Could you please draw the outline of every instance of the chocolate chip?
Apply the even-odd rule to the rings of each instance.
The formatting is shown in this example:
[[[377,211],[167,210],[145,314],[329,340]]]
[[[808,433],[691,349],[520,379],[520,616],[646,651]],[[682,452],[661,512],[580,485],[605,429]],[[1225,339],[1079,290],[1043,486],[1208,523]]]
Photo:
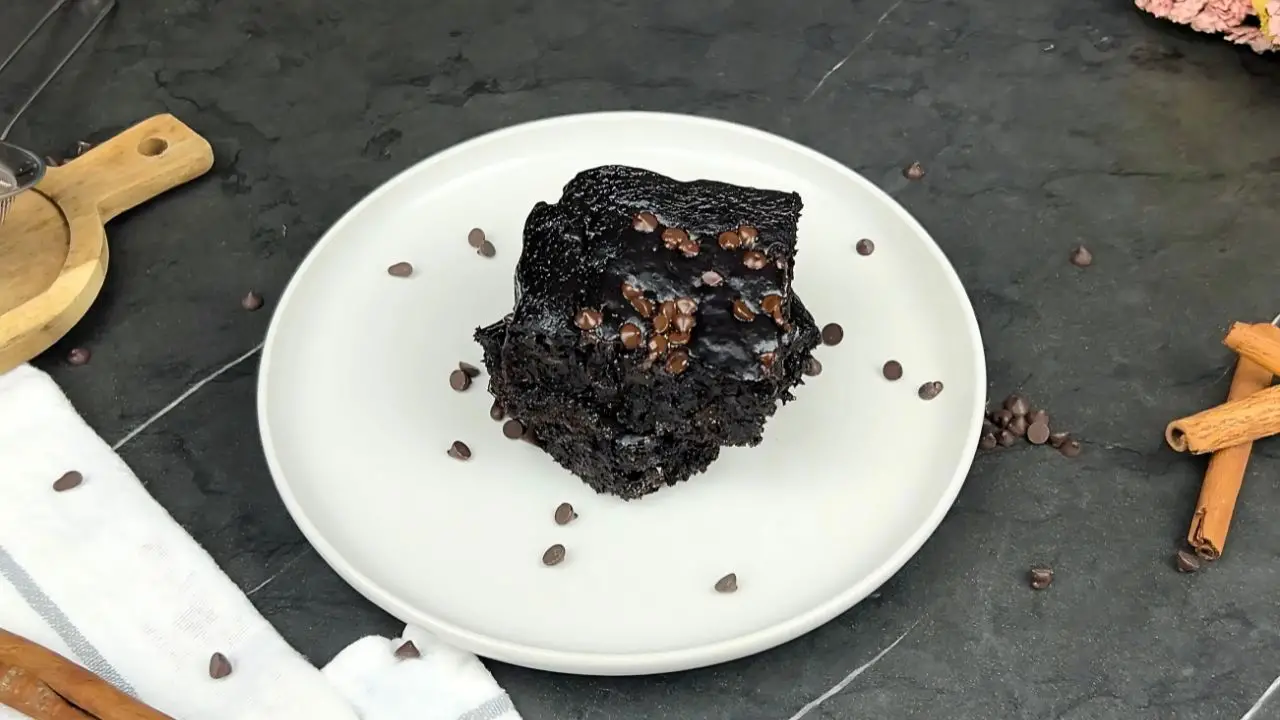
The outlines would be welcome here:
[[[1029,577],[1029,583],[1031,588],[1035,590],[1041,590],[1050,586],[1054,578],[1054,574],[1052,569],[1043,567],[1034,567],[1030,570]]]
[[[1002,428],[1007,428],[1014,417],[1014,414],[1010,411],[1006,409],[1001,409],[992,415],[997,425]]]
[[[691,334],[688,332],[675,330],[670,332],[667,336],[669,343],[672,345],[678,346],[687,345],[691,338]]]
[[[75,488],[82,484],[84,478],[81,472],[72,470],[65,473],[56,480],[52,486],[53,490],[57,492],[64,492]]]
[[[924,400],[931,400],[937,397],[943,391],[943,384],[939,381],[931,381],[923,384],[919,387],[918,392],[919,397]]]
[[[459,369],[470,378],[477,378],[481,373],[480,369],[475,366],[463,361],[459,361]]]
[[[692,297],[681,297],[674,300],[677,314],[684,315],[693,315],[697,309],[697,303]]]
[[[547,566],[552,566],[560,564],[565,559],[566,553],[565,547],[561,544],[554,544],[545,551],[542,557],[543,564]]]
[[[447,451],[448,456],[455,459],[464,461],[470,459],[472,453],[469,447],[461,441],[454,441]]]
[[[652,301],[642,296],[639,296],[631,299],[632,306],[641,317],[647,319],[653,316],[654,312],[654,306]]]
[[[718,243],[720,247],[727,250],[731,250],[739,248],[742,243],[742,239],[738,232],[731,230],[720,233],[718,237]]]
[[[1032,411],[1027,414],[1028,422],[1032,424],[1038,423],[1042,423],[1047,426],[1049,423],[1049,416],[1047,412],[1043,410],[1037,409]]]
[[[505,411],[499,401],[495,399],[490,409],[489,414],[492,420],[497,421],[503,420],[505,416]]]
[[[1003,404],[1004,408],[1008,410],[1014,415],[1025,416],[1030,410],[1028,401],[1020,395],[1012,394],[1005,399]]]
[[[668,348],[668,341],[666,337],[662,335],[656,335],[651,337],[648,343],[648,347],[652,354],[660,355],[666,352]]]
[[[665,315],[670,320],[674,320],[676,316],[680,313],[677,307],[676,301],[672,300],[666,300],[661,303],[660,310],[661,314]]]
[[[88,363],[91,358],[91,352],[85,348],[73,348],[68,352],[67,359],[68,363],[74,366],[82,366]]]
[[[249,311],[255,311],[259,309],[263,306],[264,302],[262,295],[254,291],[250,291],[241,299],[241,305],[244,310]]]
[[[655,332],[662,334],[666,333],[670,327],[670,321],[666,315],[660,313],[654,317],[653,322]]]
[[[643,291],[636,287],[624,281],[621,286],[621,291],[624,298],[630,301],[643,296]]]
[[[1072,458],[1079,456],[1082,449],[1079,441],[1072,439],[1068,439],[1058,448],[1059,452],[1065,457]]]
[[[1197,572],[1200,568],[1200,560],[1194,554],[1184,550],[1179,550],[1176,555],[1175,560],[1175,564],[1178,571],[1182,573],[1190,573]]]
[[[838,323],[830,323],[821,328],[821,337],[823,344],[830,346],[834,346],[839,344],[843,340],[844,334],[843,328]]]
[[[803,373],[808,376],[817,376],[822,372],[823,366],[817,358],[811,357],[806,361],[803,369]]]
[[[688,233],[683,230],[676,228],[668,228],[662,231],[661,237],[664,245],[667,249],[673,250],[678,248],[682,242],[689,238]]]
[[[1085,246],[1081,245],[1076,247],[1071,251],[1070,258],[1070,262],[1074,265],[1081,268],[1091,266],[1093,258],[1092,254]]]
[[[1014,415],[1008,424],[1008,429],[1018,437],[1022,437],[1026,435],[1028,428],[1028,424],[1025,416],[1019,415]]]
[[[758,232],[755,227],[747,225],[742,225],[738,228],[737,233],[743,244],[747,247],[753,246],[758,237]]]
[[[224,678],[230,675],[232,671],[232,666],[228,658],[220,652],[216,652],[212,654],[209,663],[208,672],[210,677],[216,680]]]
[[[782,309],[782,296],[774,294],[768,294],[760,302],[761,309],[767,314],[776,318],[779,317]]]
[[[578,311],[574,318],[574,324],[580,329],[586,331],[592,330],[600,326],[604,318],[599,310],[584,308]]]
[[[672,351],[665,364],[666,371],[672,374],[677,375],[682,373],[687,369],[689,356],[687,351],[681,348]]]
[[[1057,449],[1062,447],[1069,439],[1069,434],[1065,432],[1054,432],[1049,435],[1048,442],[1053,448]]]
[[[411,263],[407,262],[398,262],[388,267],[387,271],[391,276],[402,278],[409,277],[413,272],[413,267]]]
[[[885,363],[882,369],[882,373],[885,378],[892,381],[899,380],[903,375],[903,367],[897,360],[890,360]]]
[[[678,315],[675,320],[674,325],[677,332],[688,334],[696,324],[695,318],[691,315]]]
[[[678,246],[681,253],[686,257],[694,257],[699,254],[700,248],[698,241],[691,238],[683,239]]]
[[[771,371],[776,360],[776,354],[773,352],[767,352],[759,355],[759,360],[766,372]]]
[[[525,428],[522,422],[516,419],[510,419],[505,422],[502,427],[502,431],[505,437],[509,439],[521,439],[525,434]]]
[[[737,577],[735,573],[729,573],[718,580],[714,586],[715,591],[721,593],[734,593],[738,588]]]
[[[997,445],[997,440],[994,434],[989,432],[986,432],[981,435],[979,442],[979,449],[988,450],[995,448]]]
[[[462,392],[468,389],[472,385],[471,377],[461,369],[451,371],[449,378],[449,383],[453,391]]]
[[[496,248],[490,241],[485,240],[478,249],[477,253],[481,256],[487,258],[493,258],[496,254]]]
[[[1032,444],[1041,445],[1048,441],[1050,434],[1049,426],[1043,422],[1034,422],[1028,428],[1026,432],[1026,437]]]
[[[72,151],[71,157],[76,158],[80,157],[94,147],[94,144],[83,140],[76,141],[76,143]]]
[[[703,284],[710,287],[716,287],[723,283],[723,277],[717,272],[713,270],[708,270],[702,274],[701,279]]]
[[[865,238],[858,241],[855,246],[856,252],[862,256],[869,256],[874,252],[875,246],[874,241]]]
[[[624,348],[631,350],[640,348],[644,342],[643,333],[639,326],[633,323],[626,323],[621,326],[619,333],[621,341]]]
[[[921,180],[925,175],[925,170],[919,162],[914,162],[904,168],[902,172],[905,177],[910,180]]]
[[[479,228],[474,228],[469,231],[467,238],[468,244],[473,248],[480,249],[486,240],[486,236],[483,230]]]
[[[571,504],[566,502],[558,505],[554,513],[554,520],[557,525],[565,525],[578,517]]]
[[[648,211],[642,211],[634,216],[633,221],[633,227],[637,232],[648,233],[653,232],[658,226],[658,221],[655,215]]]
[[[762,252],[751,250],[743,254],[743,263],[748,269],[755,270],[762,270],[768,263],[768,259]]]
[[[397,659],[416,659],[421,657],[420,651],[412,641],[406,641],[396,648],[393,654]]]
[[[745,301],[741,299],[736,299],[733,304],[733,314],[736,319],[745,322],[751,322],[756,318],[755,314],[750,308]]]
[[[997,440],[1000,445],[1004,447],[1010,447],[1016,443],[1017,438],[1013,433],[1006,429],[1002,429],[997,436]]]

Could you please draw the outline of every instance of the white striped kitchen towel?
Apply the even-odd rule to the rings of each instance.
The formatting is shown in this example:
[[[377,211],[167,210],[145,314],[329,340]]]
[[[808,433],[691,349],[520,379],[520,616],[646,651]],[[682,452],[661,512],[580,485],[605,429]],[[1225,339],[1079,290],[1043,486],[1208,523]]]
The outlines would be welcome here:
[[[355,641],[321,673],[287,645],[198,544],[153,500],[129,468],[80,417],[50,377],[28,365],[0,375],[0,626],[59,652],[164,713],[186,720],[520,720],[510,701],[476,657],[444,645],[420,629],[408,628],[401,639],[369,637]],[[209,677],[209,660],[218,651],[231,660],[232,674],[216,680]],[[84,476],[81,485],[58,493],[52,483],[72,469]],[[421,658],[398,657],[393,651],[407,640],[413,640]],[[24,717],[0,705],[0,719]]]

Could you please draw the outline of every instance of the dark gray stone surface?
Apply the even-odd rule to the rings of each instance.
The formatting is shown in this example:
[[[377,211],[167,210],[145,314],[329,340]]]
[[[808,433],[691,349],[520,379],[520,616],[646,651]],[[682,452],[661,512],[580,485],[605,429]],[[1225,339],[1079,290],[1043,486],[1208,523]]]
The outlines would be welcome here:
[[[1224,559],[1196,576],[1171,569],[1205,465],[1162,448],[1161,431],[1168,419],[1223,400],[1230,358],[1218,342],[1230,320],[1268,319],[1280,310],[1280,200],[1275,128],[1280,128],[1280,70],[1275,61],[1147,19],[1124,0],[808,0],[517,1],[481,0],[121,0],[122,8],[18,127],[13,138],[46,154],[163,111],[172,111],[212,141],[218,162],[209,176],[119,219],[111,228],[112,263],[103,297],[65,342],[40,360],[109,443],[118,440],[201,378],[260,343],[274,299],[314,241],[348,206],[400,169],[455,142],[511,123],[574,111],[644,109],[697,113],[743,122],[804,142],[850,165],[891,192],[932,231],[968,287],[985,333],[993,398],[1019,387],[1085,441],[1085,454],[1072,462],[1044,448],[1021,447],[979,457],[957,504],[932,540],[878,595],[823,628],[771,652],[715,668],[660,677],[601,679],[558,676],[494,664],[493,671],[528,720],[630,718],[786,719],[910,629],[897,648],[806,717],[913,719],[956,718],[1167,719],[1240,718],[1280,671],[1280,450],[1270,441],[1259,444]],[[121,448],[124,459],[294,645],[319,664],[360,634],[394,632],[397,624],[350,591],[307,547],[274,492],[257,443],[253,360],[219,377]],[[1045,592],[1030,592],[1024,576],[1033,562],[1054,565],[1058,580]],[[1086,271],[1067,264],[1068,250],[1083,241],[1097,259]],[[76,344],[94,350],[90,366],[70,368],[60,358]],[[246,314],[238,300],[251,287],[266,294],[267,309]],[[5,4],[0,47],[12,41],[21,12]],[[908,184],[898,170],[911,160],[924,163],[925,181]],[[1280,717],[1278,700],[1257,717]]]

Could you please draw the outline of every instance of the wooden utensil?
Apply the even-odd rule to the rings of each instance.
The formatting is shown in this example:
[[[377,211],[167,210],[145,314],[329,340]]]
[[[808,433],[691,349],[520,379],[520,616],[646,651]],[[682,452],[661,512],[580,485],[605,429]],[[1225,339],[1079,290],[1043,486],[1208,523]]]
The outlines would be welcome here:
[[[49,348],[83,317],[101,289],[108,262],[108,245],[104,225],[121,213],[208,172],[214,162],[210,143],[167,113],[144,121],[60,167],[51,167],[36,187],[15,197],[0,230],[0,372],[6,372]]]
[[[127,695],[88,670],[60,655],[22,637],[0,629],[0,704],[5,704],[38,720],[174,720],[168,716]]]

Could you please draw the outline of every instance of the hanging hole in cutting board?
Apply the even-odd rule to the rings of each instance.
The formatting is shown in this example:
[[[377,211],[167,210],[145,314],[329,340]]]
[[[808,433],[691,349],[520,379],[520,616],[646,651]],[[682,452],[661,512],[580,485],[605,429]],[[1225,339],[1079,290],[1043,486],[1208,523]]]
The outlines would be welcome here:
[[[158,137],[149,137],[142,140],[138,146],[138,152],[142,155],[148,157],[156,157],[161,155],[168,149],[169,145],[165,139]]]

